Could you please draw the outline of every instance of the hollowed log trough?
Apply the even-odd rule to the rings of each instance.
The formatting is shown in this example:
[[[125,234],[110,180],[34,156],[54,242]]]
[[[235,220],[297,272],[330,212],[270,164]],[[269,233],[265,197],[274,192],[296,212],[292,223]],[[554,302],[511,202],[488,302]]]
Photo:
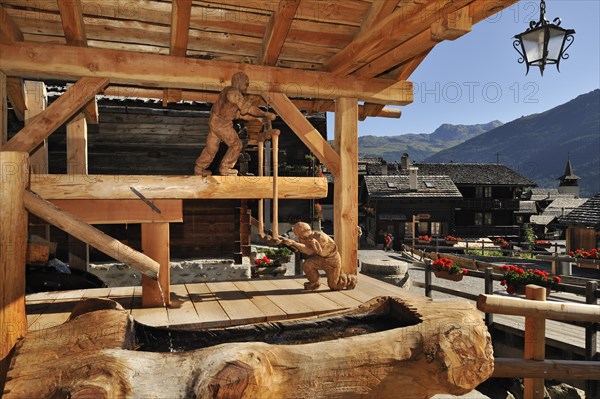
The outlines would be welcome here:
[[[3,397],[7,399],[24,398],[111,398],[258,398],[341,398],[427,398],[438,393],[465,394],[492,375],[493,356],[490,336],[479,313],[467,301],[459,300],[433,302],[425,297],[378,297],[354,309],[316,318],[198,331],[179,331],[148,327],[136,322],[115,302],[103,299],[86,300],[79,305],[65,324],[49,329],[29,333],[17,346],[8,374]],[[152,352],[148,350],[182,350],[182,343],[191,344],[182,352]]]

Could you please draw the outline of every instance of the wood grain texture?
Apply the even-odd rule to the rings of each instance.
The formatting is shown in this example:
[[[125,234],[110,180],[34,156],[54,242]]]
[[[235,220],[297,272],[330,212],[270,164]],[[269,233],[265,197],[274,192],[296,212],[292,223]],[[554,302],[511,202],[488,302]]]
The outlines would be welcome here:
[[[334,236],[342,261],[342,272],[353,275],[358,275],[358,182],[356,178],[358,174],[358,126],[357,117],[358,113],[357,100],[353,98],[338,98],[336,102],[334,144],[340,159],[340,168],[334,184]]]
[[[145,255],[135,250],[115,239],[108,236],[99,230],[80,220],[76,217],[58,208],[51,203],[28,191],[24,192],[24,204],[28,211],[43,219],[49,223],[63,230],[73,236],[99,250],[107,255],[124,263],[140,271],[144,274],[152,278],[156,278],[159,270],[159,264]]]
[[[31,190],[47,199],[139,199],[131,189],[133,187],[148,199],[152,200],[157,199],[245,199],[272,198],[273,194],[272,178],[268,177],[242,176],[213,176],[209,177],[193,176],[111,175],[95,175],[81,176],[59,175],[36,175],[31,184]],[[314,177],[279,177],[279,199],[286,199],[322,198],[327,196],[327,183],[325,178]]]
[[[87,349],[68,350],[26,338],[21,345],[7,385],[6,399],[22,398],[25,394],[36,397],[51,397],[58,392],[65,392],[74,397],[85,388],[88,392],[105,393],[103,397],[127,398],[156,396],[187,397],[191,394],[199,398],[222,397],[274,399],[283,398],[375,398],[394,397],[401,388],[406,397],[429,397],[438,393],[460,395],[468,392],[491,375],[493,368],[491,339],[479,314],[468,302],[460,300],[444,301],[443,307],[424,298],[409,295],[397,297],[380,297],[353,309],[309,320],[279,322],[277,327],[267,323],[248,327],[256,330],[295,329],[306,326],[318,329],[322,323],[333,323],[340,318],[379,314],[400,318],[404,326],[377,332],[301,344],[274,345],[260,342],[228,343],[180,353],[160,353],[127,350],[128,336],[121,331],[131,331],[127,313],[117,309],[83,313],[53,331],[53,336],[62,336],[66,330]],[[209,283],[212,293],[231,306],[236,304],[234,286],[218,283]],[[90,325],[119,326],[112,341],[107,343],[101,334],[96,342],[90,342]],[[160,385],[155,384],[157,368],[161,370]],[[49,369],[44,359],[53,358],[53,367]],[[143,309],[155,313],[164,309]],[[102,323],[103,317],[110,323]]]
[[[291,97],[334,99],[340,96],[356,96],[361,100],[384,104],[404,105],[413,101],[412,84],[404,81],[399,85],[393,85],[395,82],[384,79],[371,79],[363,80],[350,77],[337,77],[329,73],[250,65],[245,65],[241,69],[239,64],[215,61],[121,51],[41,44],[23,43],[18,45],[8,44],[0,44],[0,52],[11,54],[11,57],[0,57],[0,68],[8,74],[64,79],[101,76],[109,78],[111,82],[156,87],[173,87],[217,91],[221,91],[225,84],[235,72],[243,69],[253,83],[248,89],[248,94],[261,94],[268,90],[284,93]],[[178,73],[172,74],[175,69]]]
[[[28,181],[28,154],[21,152],[11,152],[1,151],[0,156],[0,175],[2,183],[0,185],[0,326],[0,376],[4,376],[7,364],[6,359],[17,341],[27,333],[27,321],[25,311],[25,267],[27,243],[27,215],[23,203],[23,194]]]
[[[72,86],[60,97],[49,106],[43,113],[20,131],[7,142],[3,148],[6,151],[12,151],[16,150],[29,152],[34,149],[47,137],[91,100],[100,90],[108,84],[108,79],[100,78],[84,78],[79,80]]]

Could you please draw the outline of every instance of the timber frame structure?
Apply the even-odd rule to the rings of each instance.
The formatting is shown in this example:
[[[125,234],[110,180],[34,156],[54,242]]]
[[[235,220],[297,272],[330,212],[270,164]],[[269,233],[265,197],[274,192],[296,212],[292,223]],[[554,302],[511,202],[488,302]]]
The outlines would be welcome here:
[[[86,123],[99,123],[95,95],[100,93],[130,97],[162,98],[164,104],[186,100],[212,102],[236,71],[244,71],[250,78],[249,94],[255,95],[256,104],[272,107],[335,177],[334,196],[334,231],[346,273],[356,274],[357,268],[358,120],[373,116],[400,117],[400,111],[386,105],[401,106],[413,102],[412,84],[406,80],[438,42],[455,39],[469,32],[473,25],[511,5],[517,0],[382,0],[257,0],[159,0],[137,1],[55,0],[0,0],[0,136],[2,169],[0,281],[1,359],[5,359],[15,341],[26,333],[24,302],[24,248],[27,235],[26,209],[53,223],[58,222],[72,235],[99,246],[139,267],[147,276],[148,297],[158,297],[157,271],[168,269],[168,222],[179,220],[176,210],[159,222],[146,213],[136,221],[146,223],[147,248],[166,241],[167,246],[157,254],[147,251],[145,256],[96,233],[83,216],[76,218],[48,200],[113,200],[122,201],[138,199],[123,179],[124,186],[101,176],[76,176],[87,174]],[[174,208],[182,198],[245,198],[242,194],[252,192],[251,198],[270,198],[274,192],[267,178],[251,181],[252,190],[245,189],[237,177],[143,177],[148,180],[135,186],[148,200],[169,200]],[[65,122],[69,133],[68,163],[79,167],[68,170],[68,175],[47,175],[45,139]],[[326,181],[318,178],[309,178],[278,189],[280,198],[298,197],[315,198],[326,196]],[[326,111],[335,112],[334,148],[308,123],[301,110],[308,113]],[[43,79],[75,83],[45,110],[38,95],[44,91]],[[7,99],[17,116],[26,120],[26,126],[12,138],[7,137]],[[28,163],[36,166],[30,183]],[[168,293],[168,271],[162,284]],[[77,205],[69,210],[77,215]]]

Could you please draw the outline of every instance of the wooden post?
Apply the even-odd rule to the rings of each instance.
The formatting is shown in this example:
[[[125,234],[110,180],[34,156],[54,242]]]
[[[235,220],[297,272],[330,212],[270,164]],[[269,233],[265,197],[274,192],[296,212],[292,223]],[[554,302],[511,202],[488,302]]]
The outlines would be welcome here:
[[[273,178],[273,190],[272,221],[272,238],[279,238],[278,227],[279,222],[278,213],[278,161],[279,139],[279,130],[272,130],[272,164],[273,170],[272,174]]]
[[[485,267],[484,283],[485,287],[484,286],[485,294],[489,295],[493,294],[493,267]],[[493,325],[493,313],[489,312],[485,312],[485,324],[489,327]]]
[[[36,81],[25,81],[24,86],[25,98],[27,106],[24,113],[25,126],[30,125],[36,116],[43,112],[46,108],[47,104],[47,96],[45,83]],[[29,163],[32,173],[39,174],[48,174],[48,142],[45,138],[38,147],[30,152],[30,156]],[[30,221],[29,235],[38,235],[50,242],[50,228],[49,224],[41,222],[38,218],[30,216],[29,223]]]
[[[529,316],[525,318],[525,322],[524,360],[544,360],[545,356],[545,318]],[[544,378],[524,378],[524,399],[544,399]],[[526,286],[526,296],[527,300],[546,301],[546,288],[530,284]]]
[[[264,141],[261,137],[258,142],[258,176],[263,178],[264,174]],[[258,232],[260,236],[264,235],[264,201],[262,198],[258,200]]]
[[[9,361],[11,352],[16,342],[26,334],[27,328],[25,305],[25,265],[27,241],[27,213],[23,205],[23,196],[28,180],[28,154],[23,152],[0,152],[0,288],[0,390],[1,392]]]
[[[590,323],[585,327],[585,360],[592,361],[598,361],[597,342],[597,332],[594,324]],[[586,304],[597,305],[597,299],[595,294],[598,287],[598,281],[586,281]],[[600,382],[588,380],[585,386],[586,398],[592,398],[597,397],[600,393]]]
[[[342,262],[342,271],[353,276],[358,274],[358,184],[358,103],[356,98],[337,98],[335,105],[335,148],[340,158],[340,169],[335,173],[334,194],[334,236]]]
[[[27,107],[24,114],[25,116],[25,125],[29,125],[37,115],[41,113],[46,109],[47,103],[47,96],[45,84],[44,82],[32,81],[25,81],[24,84],[26,97]],[[44,139],[38,147],[31,152],[29,164],[30,163],[33,173],[43,174],[48,173],[48,144],[47,139]]]
[[[6,75],[0,70],[0,149],[3,144],[7,142],[8,138],[7,133],[7,83]]]
[[[72,175],[88,175],[87,138],[87,122],[84,113],[79,113],[67,124],[66,133],[67,155],[67,174]],[[72,236],[69,236],[69,265],[74,268],[83,270],[87,270],[89,262],[89,246],[81,241]]]
[[[169,223],[163,222],[156,223],[141,223],[141,229],[142,249],[147,256],[159,263],[160,267],[157,280],[154,280],[142,274],[142,307],[151,307],[168,306],[170,303],[170,249]]]
[[[432,286],[431,288],[432,282],[432,278],[431,274],[432,274],[431,268],[431,264],[429,261],[425,261],[425,291],[425,295],[430,298],[432,297]]]

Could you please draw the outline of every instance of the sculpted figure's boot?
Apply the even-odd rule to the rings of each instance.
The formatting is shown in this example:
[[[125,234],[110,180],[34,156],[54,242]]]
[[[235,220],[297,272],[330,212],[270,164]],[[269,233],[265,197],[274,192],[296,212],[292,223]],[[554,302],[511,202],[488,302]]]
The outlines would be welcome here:
[[[220,168],[220,175],[225,176],[234,176],[238,175],[238,171],[236,169],[228,168]]]
[[[202,167],[198,166],[196,166],[194,170],[194,174],[198,176],[211,176],[212,174],[212,172],[211,171],[207,169],[203,169]]]
[[[320,285],[320,283],[318,282],[305,282],[304,285],[304,289],[313,291],[318,289]]]

